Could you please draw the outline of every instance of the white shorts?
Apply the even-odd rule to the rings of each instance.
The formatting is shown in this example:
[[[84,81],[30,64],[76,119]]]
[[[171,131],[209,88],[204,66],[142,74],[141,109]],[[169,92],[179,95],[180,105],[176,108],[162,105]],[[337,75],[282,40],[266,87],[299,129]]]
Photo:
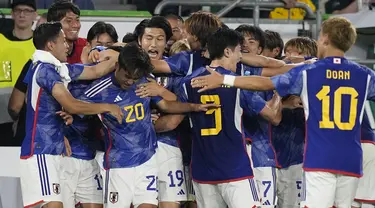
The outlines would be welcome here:
[[[260,201],[262,205],[262,207],[275,207],[276,203],[276,168],[272,167],[258,167],[253,169],[254,175],[254,179],[256,180],[259,190]]]
[[[153,155],[150,159],[141,165],[136,167],[128,168],[118,168],[110,169],[106,170],[105,193],[105,200],[106,208],[123,208],[130,207],[131,204],[133,204],[135,208],[142,204],[149,204],[158,205],[157,180],[157,172],[158,172],[156,155]]]
[[[84,203],[103,204],[103,185],[97,161],[95,159],[91,160],[86,160],[78,159],[71,157],[63,157],[61,161],[61,177],[60,179],[63,198],[63,203],[64,207],[73,207],[78,202],[82,204]]]
[[[366,143],[362,143],[363,157],[363,176],[364,177],[360,178],[358,187],[355,198],[355,201],[366,203],[371,203],[375,204],[375,146],[374,144]]]
[[[247,153],[250,159],[251,163],[251,168],[254,169],[252,159],[252,154],[251,149],[252,147],[250,143],[246,143],[246,147]]]
[[[195,193],[194,189],[193,182],[191,175],[191,170],[189,165],[185,165],[187,166],[184,166],[185,177],[185,181],[187,192],[187,201],[194,201],[196,200]]]
[[[358,184],[359,178],[348,176],[330,173],[324,172],[304,172],[303,190],[303,194],[302,198],[301,207],[317,208],[324,207],[330,207],[334,206],[340,208],[345,208],[350,207],[354,199]]]
[[[283,208],[296,208],[300,207],[302,186],[303,174],[302,164],[297,164],[299,165],[293,165],[287,168],[277,170],[277,203],[278,207]]]
[[[185,201],[187,200],[187,196],[185,180],[185,176],[183,166],[182,155],[181,150],[177,147],[158,142],[158,147],[156,151],[157,160],[158,166],[158,198],[160,202],[174,202]]]
[[[62,202],[62,197],[60,183],[60,164],[62,157],[61,155],[52,155],[42,154],[40,155],[34,155],[29,158],[20,160],[20,173],[22,193],[24,205],[26,207],[42,206],[50,202]]]
[[[105,174],[105,170],[103,165],[104,161],[104,158],[105,152],[100,151],[96,151],[96,153],[95,160],[97,161],[99,168],[101,176],[102,174],[103,182],[104,180]]]
[[[203,184],[193,181],[193,183],[196,195],[197,207],[208,208],[243,208],[256,207],[260,206],[260,204],[256,182],[252,179],[246,179],[242,180],[233,182],[216,184]]]

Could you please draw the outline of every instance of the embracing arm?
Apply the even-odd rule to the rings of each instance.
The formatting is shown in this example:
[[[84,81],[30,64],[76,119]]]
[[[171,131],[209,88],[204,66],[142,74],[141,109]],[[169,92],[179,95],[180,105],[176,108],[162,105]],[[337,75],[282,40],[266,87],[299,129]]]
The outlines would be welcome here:
[[[268,68],[279,68],[285,66],[286,64],[284,61],[271,58],[260,55],[254,55],[247,53],[242,53],[242,57],[241,61],[246,64],[250,66]]]
[[[165,115],[161,117],[157,120],[156,121],[154,126],[157,133],[165,132],[173,130],[178,127],[178,126],[183,120],[185,116],[186,115],[176,114],[168,114],[170,115]]]

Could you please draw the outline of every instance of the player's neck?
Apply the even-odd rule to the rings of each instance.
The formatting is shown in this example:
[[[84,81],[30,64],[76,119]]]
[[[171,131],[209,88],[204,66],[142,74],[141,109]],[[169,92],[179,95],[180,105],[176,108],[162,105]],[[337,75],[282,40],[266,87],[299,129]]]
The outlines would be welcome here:
[[[13,31],[13,36],[17,37],[17,38],[22,40],[26,40],[31,38],[33,34],[33,32],[31,28],[23,29],[15,27]]]
[[[344,57],[345,54],[346,53],[341,50],[331,47],[328,46],[328,47],[325,52],[324,56],[325,58],[328,57]]]
[[[218,59],[220,60],[213,60],[210,65],[210,67],[223,67],[225,69],[229,70],[233,72],[236,72],[236,65],[227,60],[223,59]]]
[[[74,45],[73,47],[74,41],[66,40],[67,43],[69,48],[68,49],[68,54],[71,54],[73,50]]]

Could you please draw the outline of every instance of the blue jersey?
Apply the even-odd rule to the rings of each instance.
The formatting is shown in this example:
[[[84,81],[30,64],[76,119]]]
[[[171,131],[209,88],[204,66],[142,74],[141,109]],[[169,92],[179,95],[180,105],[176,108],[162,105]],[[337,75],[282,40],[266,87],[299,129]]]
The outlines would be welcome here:
[[[369,69],[341,57],[328,57],[313,64],[297,67],[284,74],[272,78],[272,82],[281,96],[285,96],[289,94],[293,94],[301,96],[305,111],[306,123],[306,139],[304,159],[304,167],[305,171],[319,171],[350,175],[358,177],[362,175],[362,149],[360,143],[360,127],[363,115],[364,104],[366,99],[375,99],[375,90],[374,73]]]
[[[241,120],[243,111],[259,113],[265,107],[265,102],[261,102],[261,98],[249,91],[244,91],[234,88],[226,86],[199,94],[196,89],[192,88],[190,84],[192,78],[209,74],[205,67],[201,67],[193,72],[192,75],[186,78],[183,83],[183,90],[184,94],[181,98],[181,101],[195,103],[212,103],[221,104],[220,108],[210,110],[206,112],[194,113],[190,113],[190,123],[192,127],[193,144],[192,149],[192,160],[191,164],[192,170],[192,176],[195,181],[202,183],[221,183],[231,181],[241,180],[253,177],[250,160],[246,150],[244,136],[242,130],[242,122]],[[228,74],[235,75],[235,74],[223,68],[219,67],[215,70],[222,74]]]
[[[28,83],[27,100],[26,127],[26,135],[21,148],[21,158],[28,158],[35,154],[44,154],[59,155],[63,153],[65,148],[64,143],[64,138],[63,129],[65,125],[64,121],[56,112],[62,110],[62,107],[52,95],[52,90],[55,84],[63,84],[62,78],[61,78],[54,65],[51,64],[38,62],[29,70],[26,83]],[[73,81],[80,76],[84,68],[82,65],[71,65],[67,64],[69,71],[69,75]]]
[[[176,94],[179,90],[181,82],[182,77],[157,77],[156,79],[159,85],[163,86],[164,87],[170,91]],[[157,140],[160,142],[173,146],[177,147],[179,146],[178,142],[179,134],[176,130],[172,130],[167,132],[157,133]]]
[[[72,157],[79,159],[90,160],[95,159],[95,143],[100,142],[97,139],[97,131],[100,126],[98,122],[97,116],[89,116],[81,117],[73,114],[73,122],[70,126],[65,126],[64,131],[65,136],[69,141],[71,147],[72,153]],[[69,82],[68,89],[74,98],[78,98],[83,95],[86,89],[92,82],[91,80],[81,80],[77,81]]]
[[[151,103],[157,104],[161,99],[160,97],[142,98],[136,96],[135,91],[138,84],[147,82],[146,78],[143,78],[126,90],[121,89],[114,77],[114,72],[100,79],[93,82],[80,99],[90,102],[116,104],[123,110],[124,116],[123,123],[119,124],[116,118],[108,113],[104,113],[100,115],[102,121],[105,126],[109,136],[108,141],[106,141],[106,150],[104,163],[104,167],[109,168],[122,168],[139,166],[148,160],[155,154],[155,150],[157,146],[155,130],[154,129],[151,118]]]
[[[305,124],[304,109],[300,108],[295,109],[282,109],[282,120],[278,126],[272,126],[272,143],[276,153],[277,159],[278,164],[280,168],[286,168],[292,165],[302,164],[303,160],[304,143],[305,135]]]
[[[270,125],[268,121],[258,114],[246,114],[245,112],[243,119],[244,128],[246,139],[250,140],[252,144],[252,154],[251,156],[253,164],[253,167],[277,167],[277,162],[274,149],[271,142]],[[258,67],[253,67],[243,64],[241,65],[242,70],[241,75],[247,76],[252,75],[261,76],[262,72],[262,68]],[[265,101],[272,99],[273,94],[272,90],[267,92],[254,92]]]
[[[211,61],[203,56],[203,50],[200,50],[196,51],[184,51],[169,57],[165,59],[165,60],[169,66],[173,75],[178,76],[182,76],[191,75],[194,70],[203,66],[209,65]]]
[[[375,139],[374,124],[374,119],[369,102],[368,101],[365,105],[365,111],[362,122],[361,127],[361,142],[364,143],[370,143],[375,144]],[[371,120],[372,122],[370,122],[370,118]],[[372,125],[370,124],[372,123]]]

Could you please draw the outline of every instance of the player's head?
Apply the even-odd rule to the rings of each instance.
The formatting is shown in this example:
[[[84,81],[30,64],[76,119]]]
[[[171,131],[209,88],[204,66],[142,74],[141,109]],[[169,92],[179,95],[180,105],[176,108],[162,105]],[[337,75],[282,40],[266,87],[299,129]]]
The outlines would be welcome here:
[[[349,20],[343,17],[332,17],[322,23],[319,37],[318,42],[318,58],[324,58],[327,51],[334,49],[334,50],[338,50],[343,52],[347,52],[355,42],[357,37],[356,29]]]
[[[293,38],[288,41],[285,45],[284,48],[284,52],[286,57],[300,56],[304,56],[304,57],[308,56],[313,57],[317,57],[317,45],[316,41],[308,37],[296,37],[298,38]]]
[[[239,26],[238,26],[235,30],[241,33],[241,34],[244,38],[244,41],[242,47],[242,52],[247,53],[258,55],[261,54],[264,47],[265,43],[264,31],[260,28],[256,26],[246,25],[248,24],[244,24]]]
[[[154,60],[158,60],[162,59],[162,58],[167,41],[171,38],[173,34],[172,33],[171,27],[168,21],[163,17],[159,16],[156,16],[151,18],[149,22],[145,25],[144,31],[140,35],[138,38],[138,44],[149,54],[150,58]]]
[[[60,0],[62,1],[57,1],[53,4],[51,6],[48,10],[47,19],[48,22],[54,21],[55,22],[61,22],[67,41],[71,41],[70,42],[74,41],[78,39],[78,35],[81,27],[80,18],[80,10],[77,5],[73,4],[71,1],[65,0]]]
[[[14,25],[16,28],[23,29],[31,28],[33,24],[33,22],[36,18],[37,17],[35,0],[13,0],[12,4],[11,5],[11,15],[14,21]]]
[[[118,83],[122,89],[127,89],[135,83],[140,79],[148,75],[152,72],[153,68],[148,54],[134,42],[132,42],[123,47],[120,53],[117,66],[116,67],[115,76]]]
[[[207,42],[212,34],[218,30],[222,25],[222,23],[220,19],[215,15],[209,12],[200,11],[198,12],[192,13],[192,15],[188,18],[186,20],[184,25],[186,37],[189,43],[192,50],[198,50],[202,48],[206,47]]]
[[[180,40],[184,38],[184,22],[183,18],[177,15],[173,14],[169,14],[165,16],[165,17],[169,23],[171,27],[173,35],[171,38],[171,40],[176,41]]]
[[[188,40],[180,40],[176,42],[171,46],[171,47],[169,51],[169,56],[172,56],[180,52],[184,51],[188,51],[190,50],[190,46],[188,42],[186,41]]]
[[[103,46],[107,47],[112,45],[118,41],[118,36],[116,30],[113,25],[100,21],[98,22],[97,22],[92,26],[88,32],[87,39],[87,40],[91,46],[92,47],[99,46]]]
[[[34,30],[33,35],[33,42],[36,49],[50,52],[55,58],[62,62],[66,62],[67,60],[68,46],[66,42],[64,32],[63,32],[61,23],[57,22],[48,22],[40,25]]]
[[[40,15],[40,17],[37,22],[36,25],[36,26],[40,26],[39,25],[44,23],[47,22],[47,13],[42,13],[44,14]]]
[[[242,55],[241,54],[241,46],[243,42],[243,38],[241,34],[238,32],[234,30],[230,29],[220,29],[212,35],[208,41],[207,46],[207,47],[210,57],[211,60],[222,60],[226,62],[235,67],[236,65],[240,60]]]
[[[265,45],[263,49],[262,55],[273,58],[280,59],[282,55],[284,44],[284,43],[279,33],[274,31],[266,30],[264,34],[265,34]]]

